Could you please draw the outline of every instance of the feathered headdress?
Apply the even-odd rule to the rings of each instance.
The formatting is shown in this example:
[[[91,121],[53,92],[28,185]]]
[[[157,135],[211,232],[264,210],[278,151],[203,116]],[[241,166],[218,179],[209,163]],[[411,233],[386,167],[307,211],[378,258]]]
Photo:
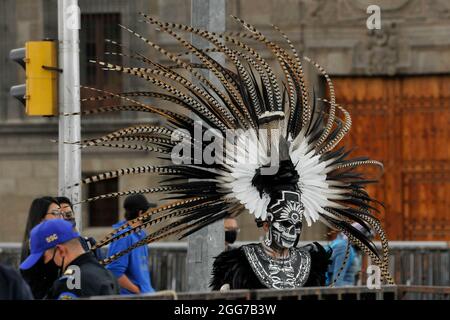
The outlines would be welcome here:
[[[149,210],[143,215],[112,232],[97,244],[97,248],[150,225],[156,228],[146,238],[124,251],[106,259],[103,263],[108,263],[137,247],[175,234],[184,237],[224,217],[238,215],[246,209],[260,221],[264,221],[273,189],[294,188],[300,191],[307,226],[319,221],[331,228],[339,230],[371,257],[381,268],[384,277],[389,283],[387,241],[379,221],[373,214],[375,200],[368,195],[363,186],[372,182],[355,171],[357,167],[372,165],[382,168],[382,163],[366,158],[349,158],[350,151],[336,147],[351,127],[350,113],[336,103],[333,85],[323,68],[307,57],[301,58],[285,34],[275,27],[288,46],[288,50],[269,40],[253,26],[238,18],[233,17],[246,28],[245,32],[219,34],[179,24],[161,22],[145,14],[141,14],[145,22],[172,36],[185,48],[186,52],[177,54],[170,52],[126,27],[120,26],[143,41],[171,61],[171,65],[163,65],[152,61],[144,55],[109,40],[109,44],[123,48],[121,53],[112,53],[130,57],[146,67],[121,66],[103,61],[91,61],[105,69],[138,77],[163,90],[139,92],[113,93],[91,88],[86,89],[102,92],[101,96],[85,99],[90,101],[121,100],[125,104],[99,108],[80,113],[87,114],[117,111],[149,112],[165,120],[161,126],[141,124],[119,130],[98,138],[80,142],[83,147],[98,146],[150,151],[165,161],[165,165],[148,165],[106,172],[83,180],[83,185],[124,175],[152,173],[168,177],[158,187],[107,194],[85,200],[92,201],[137,193],[165,193],[170,202]],[[196,140],[193,135],[197,124],[194,118],[203,121],[202,133],[213,130],[212,136],[224,146],[224,161],[209,163],[195,161]],[[328,86],[330,100],[310,98],[304,79],[302,60],[313,65],[324,77]],[[268,63],[251,44],[251,40],[261,44],[277,59],[282,71],[282,77],[277,77]],[[371,240],[353,226],[355,222],[367,230],[375,230],[381,238],[384,253],[380,256]],[[187,32],[206,39],[212,45],[211,49],[201,50],[181,36],[179,32]],[[185,161],[174,165],[171,155],[178,142],[174,137],[180,138],[190,152],[183,156]],[[150,98],[172,103],[190,114],[178,112],[143,102],[141,98]],[[212,51],[222,53],[227,59],[227,66],[221,64],[207,54]],[[226,134],[231,130],[243,130],[243,135],[237,135],[232,144]],[[273,158],[278,158],[275,171],[268,175],[262,172],[270,169]],[[194,55],[200,63],[191,63],[182,58],[184,54]],[[207,70],[215,81],[204,76],[203,70]],[[193,79],[184,77],[187,71]]]

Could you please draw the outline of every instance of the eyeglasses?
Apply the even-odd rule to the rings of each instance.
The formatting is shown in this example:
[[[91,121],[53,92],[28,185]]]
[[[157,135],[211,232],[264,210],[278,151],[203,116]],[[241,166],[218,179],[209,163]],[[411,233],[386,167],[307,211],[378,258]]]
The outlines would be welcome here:
[[[60,211],[56,210],[51,211],[46,213],[49,214],[53,215],[57,217],[61,217],[61,215],[62,215]]]
[[[61,213],[64,219],[72,219],[74,217],[74,213],[71,211],[65,211],[61,212]]]

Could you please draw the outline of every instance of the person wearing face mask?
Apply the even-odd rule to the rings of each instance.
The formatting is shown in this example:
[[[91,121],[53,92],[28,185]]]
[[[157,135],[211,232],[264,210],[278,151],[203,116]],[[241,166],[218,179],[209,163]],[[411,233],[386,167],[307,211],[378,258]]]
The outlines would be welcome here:
[[[316,242],[301,248],[297,248],[302,226],[302,207],[300,201],[300,194],[293,190],[283,190],[274,194],[274,199],[268,208],[267,221],[257,221],[258,225],[262,227],[266,234],[264,242],[246,245],[223,252],[216,259],[213,266],[213,277],[211,281],[212,290],[245,289],[261,289],[265,288],[280,289],[290,289],[305,286],[320,286],[325,284],[325,276],[331,252],[326,250]]]
[[[118,286],[117,282],[112,274],[102,266],[99,263],[92,254],[85,252],[79,240],[79,233],[74,230],[72,224],[66,221],[60,219],[44,221],[32,229],[30,238],[31,252],[29,256],[24,260],[20,266],[23,271],[32,268],[42,258],[47,267],[58,271],[59,278],[55,281],[45,297],[45,299],[56,299],[60,300],[69,299],[75,299],[81,297],[118,294]]]
[[[239,230],[240,232],[237,221],[235,218],[227,218],[225,219],[224,219],[225,239],[225,250],[227,250],[231,249],[231,245],[236,241]]]
[[[305,212],[301,191],[298,186],[299,176],[287,152],[287,144],[282,141],[279,146],[280,150],[280,160],[278,170],[274,175],[264,175],[261,169],[256,170],[252,183],[262,197],[266,195],[268,203],[264,216],[256,217],[257,227],[262,227],[265,232],[265,239],[260,243],[253,243],[223,252],[214,260],[210,287],[214,290],[245,289],[291,289],[306,286],[321,286],[325,284],[327,268],[330,262],[331,250],[326,251],[319,243],[315,242],[304,247],[297,248],[303,226],[303,220]]]
[[[76,224],[75,215],[73,211],[73,207],[72,203],[69,198],[62,196],[54,198],[58,201],[60,207],[60,211],[63,219],[71,223],[76,231]],[[92,237],[80,236],[79,240],[83,248],[86,252],[91,251],[94,255],[98,261],[104,260],[104,256],[99,248],[92,251],[90,250],[96,245],[96,240]]]
[[[43,221],[62,218],[58,201],[54,198],[49,196],[44,196],[33,200],[29,209],[27,223],[25,228],[24,237],[22,244],[21,258],[21,262],[25,260],[30,255],[30,245],[29,240],[31,230],[37,225]],[[57,270],[45,264],[42,258],[40,258],[33,267],[26,270],[21,270],[21,274],[29,286],[35,299],[42,299],[57,278]]]

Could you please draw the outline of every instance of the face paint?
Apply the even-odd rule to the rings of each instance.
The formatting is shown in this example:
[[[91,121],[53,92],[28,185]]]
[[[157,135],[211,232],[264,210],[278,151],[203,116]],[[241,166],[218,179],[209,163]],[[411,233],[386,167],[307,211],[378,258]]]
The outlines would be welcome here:
[[[292,247],[297,243],[301,233],[302,223],[302,219],[304,211],[304,207],[300,201],[300,193],[293,191],[282,191],[281,196],[275,203],[268,208],[268,212],[272,216],[272,220],[269,232],[271,235],[273,245],[283,248],[288,248]]]

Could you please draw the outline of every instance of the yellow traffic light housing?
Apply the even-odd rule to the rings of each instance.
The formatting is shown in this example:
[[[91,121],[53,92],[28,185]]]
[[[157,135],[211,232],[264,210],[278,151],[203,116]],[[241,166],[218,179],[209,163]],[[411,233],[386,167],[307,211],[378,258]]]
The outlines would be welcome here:
[[[26,43],[25,50],[21,49],[15,49],[10,52],[10,57],[24,67],[26,72],[26,82],[25,89],[23,85],[11,87],[10,93],[25,104],[26,114],[30,116],[52,116],[57,115],[57,94],[58,90],[57,83],[57,56],[56,43],[53,41],[30,41]]]
[[[32,116],[49,116],[57,114],[57,72],[53,69],[57,69],[56,43],[53,41],[32,41],[26,43],[26,56],[25,60],[26,66],[26,114]]]

